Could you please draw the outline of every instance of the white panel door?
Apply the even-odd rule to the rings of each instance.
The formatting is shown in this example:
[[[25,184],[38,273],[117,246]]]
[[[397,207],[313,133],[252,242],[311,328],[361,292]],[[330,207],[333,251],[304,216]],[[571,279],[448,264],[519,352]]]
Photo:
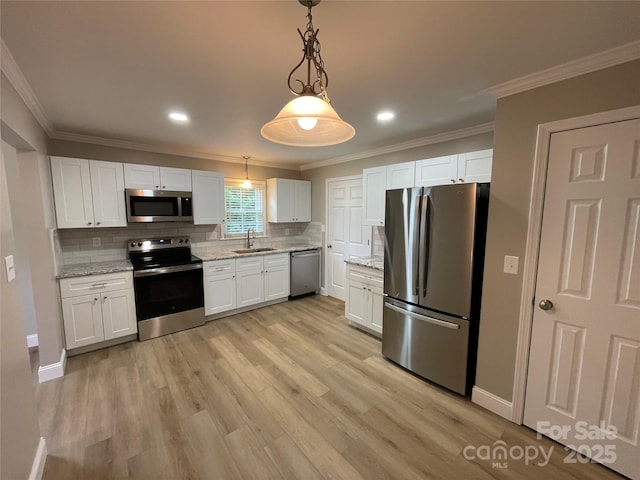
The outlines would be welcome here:
[[[66,345],[67,349],[71,349],[96,343],[104,340],[104,336],[101,306],[101,298],[99,293],[88,295],[62,299],[62,305]]]
[[[102,316],[104,332],[104,339],[107,340],[137,333],[137,325],[135,307],[134,294],[133,290],[127,289],[102,294],[101,302],[102,306]]]
[[[369,168],[363,170],[364,205],[363,206],[364,210],[363,221],[365,225],[378,226],[384,225],[385,205],[385,192],[387,181],[387,166]]]
[[[89,161],[84,159],[61,157],[51,157],[52,178],[54,194],[57,224],[58,228],[75,228],[92,227],[94,222]]]
[[[491,182],[491,175],[493,151],[492,149],[485,150],[460,154],[458,156],[457,181],[460,183],[487,182]]]
[[[525,424],[583,452],[588,456],[627,476],[640,479],[640,124],[640,120],[624,122],[553,134],[551,140],[535,300],[538,307],[550,307],[549,303],[538,305],[543,300],[553,303],[550,309],[536,308],[534,313],[524,419]],[[581,425],[591,426],[597,434],[583,439]],[[618,431],[614,438],[606,438],[607,430],[613,427]],[[567,434],[556,436],[561,426]]]
[[[195,169],[192,173],[192,183],[193,191],[192,195],[194,224],[221,224],[225,218],[224,183],[224,173],[204,171],[196,171]]]
[[[236,308],[236,276],[234,272],[219,274],[204,277],[204,289],[205,315],[211,315],[231,310]]]
[[[160,170],[158,166],[130,164],[124,164],[125,188],[138,189],[147,189],[156,190],[160,189]]]
[[[123,227],[127,226],[125,197],[124,188],[124,181],[123,164],[114,162],[97,161],[91,160],[89,164],[91,179],[91,185],[94,215],[94,226],[99,227]]]
[[[363,191],[361,178],[351,180],[337,180],[328,182],[327,252],[327,277],[326,282],[329,295],[344,300],[345,292],[346,265],[343,260],[357,256],[371,256],[371,227],[363,224]]]
[[[416,161],[415,180],[415,186],[432,186],[456,183],[457,175],[457,161],[458,155],[447,155],[449,156],[437,157]]]
[[[178,168],[166,167],[160,167],[160,182],[162,190],[179,191],[192,191],[192,183],[191,170]]]

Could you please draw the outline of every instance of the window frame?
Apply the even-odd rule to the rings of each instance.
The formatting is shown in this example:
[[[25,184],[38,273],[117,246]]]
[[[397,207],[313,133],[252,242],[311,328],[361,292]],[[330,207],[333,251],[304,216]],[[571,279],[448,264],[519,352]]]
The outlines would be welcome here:
[[[224,225],[221,230],[221,239],[234,240],[245,238],[247,234],[246,230],[241,233],[227,233],[227,226],[231,223],[228,218],[227,199],[227,187],[242,188],[243,179],[224,178],[224,199],[225,203],[224,208]],[[267,235],[266,189],[266,181],[256,180],[252,180],[252,190],[260,189],[262,198],[261,200],[262,206],[262,231],[254,233],[256,237],[266,237]]]

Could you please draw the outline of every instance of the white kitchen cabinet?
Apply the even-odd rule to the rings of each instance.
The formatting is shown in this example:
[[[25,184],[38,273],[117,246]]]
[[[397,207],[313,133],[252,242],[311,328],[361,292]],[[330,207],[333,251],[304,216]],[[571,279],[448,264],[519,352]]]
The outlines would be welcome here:
[[[365,329],[367,331],[378,335],[382,335],[382,326],[383,304],[384,297],[383,292],[383,272],[375,269],[349,264],[347,264],[347,275],[345,305],[345,316],[350,322],[354,326]]]
[[[460,183],[489,182],[491,179],[491,170],[493,149],[489,149],[480,151],[420,160],[416,162],[416,186],[431,186]]]
[[[236,298],[236,259],[223,259],[225,260],[208,261],[203,264],[204,285],[205,315],[212,315],[235,309],[237,305]]]
[[[223,223],[225,216],[224,183],[224,174],[216,172],[192,170],[192,182],[193,192],[192,196],[193,204],[193,212],[194,224],[219,224]]]
[[[267,195],[268,221],[274,223],[311,222],[311,181],[276,178],[267,179]]]
[[[289,273],[289,253],[258,256],[241,257],[236,260],[236,268],[237,308],[288,297],[290,284]]]
[[[123,227],[127,225],[124,192],[123,163],[50,156],[57,224],[58,228],[68,228]]]
[[[383,226],[385,213],[385,191],[393,189],[413,187],[415,179],[415,162],[405,162],[403,163],[363,169],[364,209],[363,225]]]
[[[264,272],[264,300],[267,301],[288,297],[290,290],[290,254],[273,254],[263,256]]]
[[[168,167],[161,167],[148,165],[128,164],[124,164],[125,188],[138,189],[164,190],[177,191],[192,191],[192,183],[191,170],[187,169]]]
[[[119,273],[68,278],[60,280],[60,289],[62,300],[63,319],[66,343],[66,349],[71,349],[85,346],[137,333],[137,327],[132,273],[127,271]]]

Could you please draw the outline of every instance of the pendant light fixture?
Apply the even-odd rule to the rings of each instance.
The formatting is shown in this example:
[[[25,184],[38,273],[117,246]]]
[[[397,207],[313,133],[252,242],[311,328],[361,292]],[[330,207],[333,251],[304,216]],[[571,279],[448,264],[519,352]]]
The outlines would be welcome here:
[[[355,134],[355,129],[340,118],[331,105],[327,93],[328,79],[320,52],[320,43],[317,38],[318,30],[313,29],[311,8],[320,3],[320,0],[298,0],[300,4],[308,8],[307,17],[308,21],[306,30],[303,34],[299,28],[297,30],[303,42],[303,57],[290,73],[288,79],[288,85],[290,90],[296,97],[285,105],[276,117],[262,127],[261,132],[262,136],[270,141],[287,145],[307,147],[332,145],[342,143],[352,138]],[[306,83],[294,77],[295,72],[302,67],[306,60]],[[312,72],[315,72],[315,77],[312,81]]]
[[[242,156],[245,161],[245,175],[246,173],[245,179],[242,183],[242,188],[244,188],[248,189],[252,188],[252,184],[249,178],[248,173],[248,162],[249,156]]]

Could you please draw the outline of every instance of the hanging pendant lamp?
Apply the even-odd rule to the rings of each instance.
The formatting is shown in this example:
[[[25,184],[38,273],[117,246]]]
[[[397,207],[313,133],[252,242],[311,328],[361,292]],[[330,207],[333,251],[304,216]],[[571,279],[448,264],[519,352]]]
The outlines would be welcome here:
[[[242,183],[242,188],[248,189],[252,188],[252,184],[249,178],[248,173],[248,159],[252,157],[246,156],[242,156],[245,161],[245,179]]]
[[[307,147],[324,146],[342,143],[352,138],[355,134],[355,129],[340,118],[331,105],[326,90],[328,79],[320,52],[320,44],[317,38],[318,30],[314,30],[311,11],[312,7],[318,4],[321,0],[298,0],[300,4],[308,8],[307,19],[307,28],[303,35],[299,28],[297,30],[303,42],[303,57],[290,73],[288,79],[288,85],[290,90],[296,97],[285,105],[275,118],[262,127],[261,132],[262,136],[270,141],[287,145]],[[296,71],[306,62],[306,84],[301,80],[293,78]],[[311,79],[312,71],[315,71],[315,80]],[[298,89],[293,87],[299,83]]]

